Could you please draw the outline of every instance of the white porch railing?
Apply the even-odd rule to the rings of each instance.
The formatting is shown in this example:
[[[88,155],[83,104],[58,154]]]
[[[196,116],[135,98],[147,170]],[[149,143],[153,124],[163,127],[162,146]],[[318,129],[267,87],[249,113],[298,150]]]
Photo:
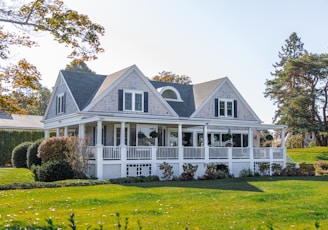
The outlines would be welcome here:
[[[230,148],[232,149],[232,159],[250,159],[250,149],[248,148],[239,147]]]
[[[283,148],[256,147],[252,148],[233,147],[209,147],[209,152],[208,159],[255,159],[284,159],[284,153]],[[147,146],[127,146],[126,149],[126,160],[152,160],[152,149],[155,147]],[[157,160],[172,160],[179,159],[179,147],[161,146],[157,146],[155,151]],[[205,147],[183,147],[183,159],[205,159]],[[117,146],[103,146],[103,160],[121,160],[121,147]],[[97,146],[87,146],[88,156],[89,159],[97,159]]]
[[[204,159],[205,157],[205,149],[202,147],[184,147],[183,150],[184,157],[182,158],[187,159]]]
[[[177,147],[162,146],[158,146],[157,149],[157,154],[156,159],[160,160],[177,159],[179,158],[178,149]]]
[[[128,147],[127,148],[127,160],[150,160],[151,158],[152,147],[144,146],[130,146]]]
[[[209,159],[228,159],[229,157],[229,149],[231,148],[227,147],[210,147],[209,150]]]
[[[120,160],[121,158],[121,148],[117,146],[104,146],[103,149],[103,159],[106,160]]]

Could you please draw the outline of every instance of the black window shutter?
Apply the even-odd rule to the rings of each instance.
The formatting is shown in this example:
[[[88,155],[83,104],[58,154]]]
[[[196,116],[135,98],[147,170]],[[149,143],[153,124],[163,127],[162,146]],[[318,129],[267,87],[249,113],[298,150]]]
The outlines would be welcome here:
[[[123,90],[121,89],[119,90],[118,91],[118,109],[119,111],[123,111]]]
[[[144,112],[148,112],[148,92],[144,92]]]
[[[237,100],[234,100],[234,117],[237,118]]]
[[[215,117],[218,117],[218,106],[219,102],[218,98],[215,98]]]

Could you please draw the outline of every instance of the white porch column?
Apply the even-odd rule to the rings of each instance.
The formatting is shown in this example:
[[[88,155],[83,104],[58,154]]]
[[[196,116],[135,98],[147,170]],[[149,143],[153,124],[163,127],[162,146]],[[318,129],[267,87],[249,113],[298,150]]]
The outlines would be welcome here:
[[[183,161],[184,157],[182,141],[182,124],[179,124],[178,127],[178,148],[179,164],[179,175],[181,175],[183,171]]]
[[[64,128],[64,136],[68,136],[68,127],[66,125]]]
[[[125,143],[125,129],[126,125],[125,122],[121,122],[120,133],[120,142],[121,160],[121,177],[126,177],[127,175],[127,169],[126,171],[127,163],[127,147]]]
[[[250,155],[250,168],[254,174],[254,150],[253,145],[254,147],[253,142],[253,132],[252,128],[248,128],[248,147]]]
[[[60,135],[60,128],[56,128],[56,137],[59,137]]]
[[[103,154],[102,137],[102,122],[103,121],[99,120],[97,122],[97,131],[96,148],[96,152],[97,152],[96,156],[97,174],[97,178],[99,179],[103,179]]]
[[[287,162],[286,154],[285,139],[285,130],[283,127],[281,130],[281,146],[283,153],[283,158],[284,160],[283,167],[285,167]]]
[[[85,136],[85,124],[83,123],[81,124],[79,124],[79,131],[78,136],[82,138],[86,137]]]
[[[208,124],[205,124],[203,127],[203,140],[205,157],[204,161],[205,159],[205,163],[208,163],[209,161],[209,153],[208,138]]]
[[[47,129],[45,130],[44,131],[44,138],[49,138],[50,136],[49,130]]]

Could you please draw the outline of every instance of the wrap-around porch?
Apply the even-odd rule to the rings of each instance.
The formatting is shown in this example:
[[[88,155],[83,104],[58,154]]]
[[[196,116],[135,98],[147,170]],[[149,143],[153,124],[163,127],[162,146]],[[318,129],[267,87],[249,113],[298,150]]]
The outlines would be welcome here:
[[[184,123],[180,122],[154,121],[147,120],[141,121],[126,120],[118,122],[102,117],[95,120],[91,120],[78,124],[63,125],[56,128],[56,136],[67,135],[76,135],[84,138],[88,141],[89,164],[87,173],[100,179],[133,176],[143,176],[156,175],[161,177],[162,173],[159,169],[159,165],[166,162],[173,166],[174,175],[178,177],[183,171],[183,165],[189,163],[199,166],[195,178],[205,175],[205,165],[210,163],[227,165],[230,173],[238,178],[241,169],[250,169],[254,172],[258,172],[258,165],[262,162],[279,164],[283,167],[286,161],[284,142],[284,126],[280,126],[252,124],[235,124],[212,122],[192,122]],[[260,146],[260,139],[258,132],[263,129],[274,129],[279,131],[281,143],[279,147],[266,147]]]

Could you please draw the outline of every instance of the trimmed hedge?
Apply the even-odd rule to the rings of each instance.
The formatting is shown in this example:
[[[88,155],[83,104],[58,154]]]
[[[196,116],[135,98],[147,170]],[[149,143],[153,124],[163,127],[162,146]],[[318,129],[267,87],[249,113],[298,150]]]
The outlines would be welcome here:
[[[11,157],[13,149],[18,145],[24,142],[33,142],[39,139],[44,137],[44,132],[42,131],[18,131],[4,130],[0,130],[0,166],[10,165],[11,163]]]
[[[35,178],[39,180],[40,181],[46,182],[50,182],[69,179],[73,179],[74,178],[74,174],[72,169],[69,163],[65,160],[52,160],[45,163],[41,163],[43,165],[34,167],[33,170],[35,174]]]
[[[27,150],[32,144],[32,142],[24,142],[15,147],[12,153],[12,165],[17,168],[27,168]]]
[[[30,168],[33,166],[31,165],[41,165],[41,158],[40,158],[37,156],[38,152],[38,148],[40,144],[43,140],[44,139],[40,139],[36,141],[31,145],[30,146],[27,151],[27,167]]]

